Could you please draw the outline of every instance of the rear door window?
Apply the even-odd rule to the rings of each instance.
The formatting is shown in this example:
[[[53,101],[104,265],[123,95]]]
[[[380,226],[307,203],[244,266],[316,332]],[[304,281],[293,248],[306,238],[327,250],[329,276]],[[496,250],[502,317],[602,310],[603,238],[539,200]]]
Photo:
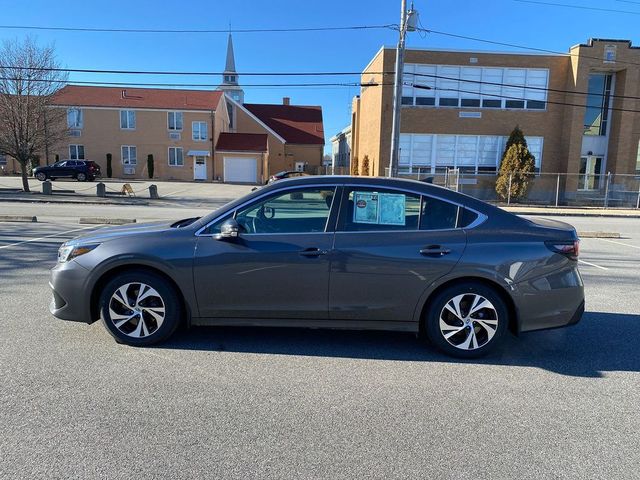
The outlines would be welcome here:
[[[421,230],[437,230],[452,229],[458,227],[458,217],[459,213],[462,209],[455,204],[425,195],[423,196],[422,211],[420,227]]]
[[[364,231],[387,231],[418,230],[420,211],[420,196],[416,194],[399,190],[379,188],[355,187],[346,188],[339,226],[339,230],[351,232]]]

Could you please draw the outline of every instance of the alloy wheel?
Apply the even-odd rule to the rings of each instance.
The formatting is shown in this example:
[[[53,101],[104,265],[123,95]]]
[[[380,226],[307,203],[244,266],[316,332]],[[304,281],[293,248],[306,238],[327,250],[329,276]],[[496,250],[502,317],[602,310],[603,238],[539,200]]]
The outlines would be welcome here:
[[[163,324],[165,317],[165,303],[158,291],[143,282],[132,282],[120,286],[112,295],[109,302],[109,314],[111,322],[120,332],[130,337],[139,338],[144,338],[154,334]]]
[[[442,309],[439,319],[439,326],[441,334],[450,345],[462,350],[474,350],[482,347],[489,343],[497,331],[499,319],[496,308],[487,298],[475,293],[464,293],[451,298]]]

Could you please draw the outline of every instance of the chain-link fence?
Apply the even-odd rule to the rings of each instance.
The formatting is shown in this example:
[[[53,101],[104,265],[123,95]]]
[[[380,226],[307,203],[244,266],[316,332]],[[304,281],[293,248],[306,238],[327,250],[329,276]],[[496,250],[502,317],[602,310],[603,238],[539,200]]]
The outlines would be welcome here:
[[[502,196],[497,193],[496,185],[499,177],[495,173],[485,174],[466,173],[457,169],[451,169],[434,173],[399,174],[399,178],[408,178],[425,181],[466,194],[482,200],[495,203],[558,206],[588,206],[610,208],[640,208],[640,175],[606,174],[601,175],[589,174],[541,173],[525,174],[514,172],[503,180]],[[525,188],[516,188],[515,183],[525,181]]]

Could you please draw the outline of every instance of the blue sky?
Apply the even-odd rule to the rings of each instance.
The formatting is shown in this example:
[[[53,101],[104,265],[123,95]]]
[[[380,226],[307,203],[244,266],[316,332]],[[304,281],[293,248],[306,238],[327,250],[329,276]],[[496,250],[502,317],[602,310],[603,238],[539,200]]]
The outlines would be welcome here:
[[[399,21],[400,0],[340,1],[336,0],[308,1],[279,0],[261,1],[227,1],[196,2],[116,0],[104,1],[0,1],[1,24],[74,27],[189,29],[227,29],[230,22],[233,28],[277,28],[391,24]],[[550,2],[622,10],[639,14],[582,10],[523,3],[512,0],[416,0],[415,4],[424,27],[439,31],[566,52],[571,45],[587,41],[588,37],[629,39],[640,46],[640,3],[615,0],[608,1],[546,0]],[[221,71],[224,67],[227,34],[153,34],[32,31],[0,28],[0,39],[21,38],[30,33],[39,43],[54,44],[61,64],[70,68],[194,71]],[[300,33],[238,33],[233,35],[238,72],[361,71],[381,45],[395,45],[398,33],[391,30],[367,30]],[[280,103],[283,96],[291,96],[292,103],[323,105],[326,139],[348,124],[351,98],[359,92],[356,87],[293,88],[254,88],[246,87],[246,101],[250,103]],[[421,36],[414,32],[407,37],[409,47],[487,50],[517,50],[432,34]],[[193,77],[110,76],[91,74],[72,74],[69,80],[194,83],[219,83],[219,78]],[[304,80],[279,77],[241,77],[241,83],[276,83],[299,82]],[[309,78],[308,82],[330,82],[333,77]],[[359,77],[353,76],[342,80],[357,81]]]

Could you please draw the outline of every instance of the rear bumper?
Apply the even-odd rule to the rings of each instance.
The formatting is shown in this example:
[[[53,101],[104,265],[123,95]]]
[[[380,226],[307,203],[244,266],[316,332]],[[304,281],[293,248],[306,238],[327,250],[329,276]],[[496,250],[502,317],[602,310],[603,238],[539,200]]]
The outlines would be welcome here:
[[[556,273],[552,276],[544,277],[531,281],[520,283],[517,287],[517,294],[513,297],[516,304],[519,320],[519,331],[523,332],[563,327],[577,324],[581,319],[585,309],[584,289],[581,277],[576,267],[572,267]]]

